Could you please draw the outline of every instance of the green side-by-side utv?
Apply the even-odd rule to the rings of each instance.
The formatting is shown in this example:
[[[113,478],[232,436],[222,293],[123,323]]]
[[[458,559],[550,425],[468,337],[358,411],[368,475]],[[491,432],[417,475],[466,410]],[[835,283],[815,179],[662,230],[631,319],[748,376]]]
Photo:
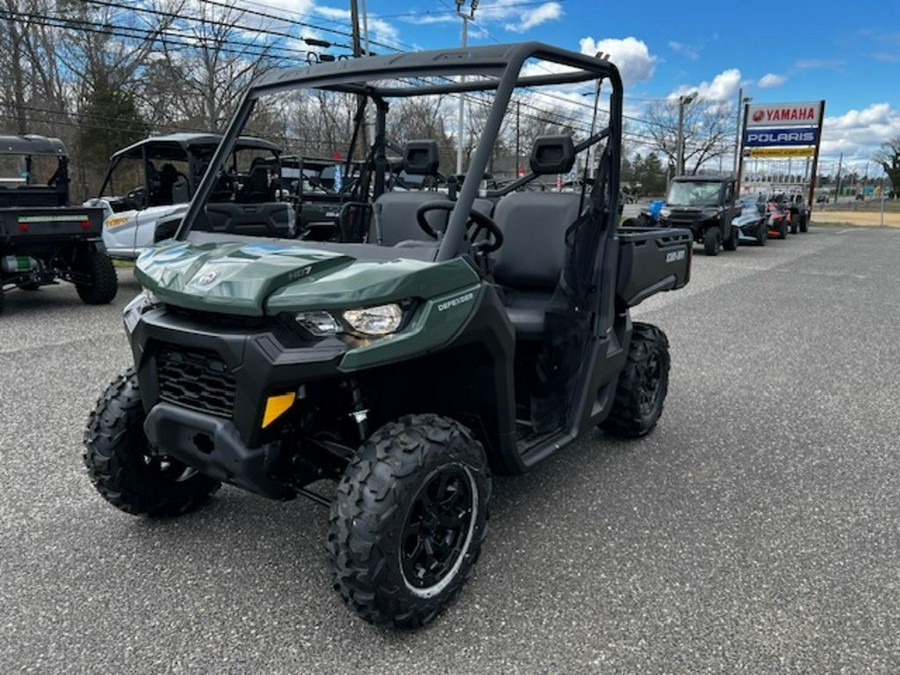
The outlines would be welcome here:
[[[347,604],[371,623],[420,627],[437,616],[472,574],[486,530],[492,473],[520,474],[581,437],[643,436],[656,426],[668,388],[669,344],[659,327],[632,322],[629,309],[657,292],[680,288],[689,281],[692,235],[686,230],[617,227],[623,95],[619,73],[610,61],[533,42],[371,57],[271,72],[254,83],[246,94],[174,238],[154,245],[139,258],[135,273],[144,291],[125,308],[124,321],[135,364],[110,385],[89,417],[85,437],[87,469],[99,493],[123,512],[153,517],[177,516],[203,504],[223,482],[278,501],[304,496],[331,508],[327,545],[335,586]],[[253,132],[254,114],[271,102],[299,101],[301,92],[359,107],[355,119],[364,126],[367,106],[375,125],[354,202],[346,204],[341,243],[267,239],[204,232],[209,199],[238,135]],[[441,164],[437,141],[388,138],[410,100],[446,99],[460,94],[485,110],[483,129],[464,175],[441,190],[387,190],[388,147],[401,147],[407,175],[433,175]],[[594,93],[594,121],[578,142],[567,135],[534,138],[529,173],[494,191],[482,183],[512,100],[581,83]],[[524,189],[539,177],[570,174],[577,165],[584,173],[579,192],[537,192]],[[346,158],[361,154],[352,144]]]

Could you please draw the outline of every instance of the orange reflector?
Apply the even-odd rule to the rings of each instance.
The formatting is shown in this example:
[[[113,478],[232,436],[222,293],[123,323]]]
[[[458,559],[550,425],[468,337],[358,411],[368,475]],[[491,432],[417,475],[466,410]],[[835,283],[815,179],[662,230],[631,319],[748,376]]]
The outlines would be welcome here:
[[[262,428],[266,428],[292,406],[296,398],[296,392],[291,392],[283,395],[270,396],[267,401],[262,424]]]

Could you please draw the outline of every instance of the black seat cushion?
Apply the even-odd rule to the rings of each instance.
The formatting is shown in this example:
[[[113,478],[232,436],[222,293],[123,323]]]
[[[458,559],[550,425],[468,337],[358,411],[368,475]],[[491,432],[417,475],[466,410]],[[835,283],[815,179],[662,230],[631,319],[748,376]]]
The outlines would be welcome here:
[[[528,339],[538,339],[543,335],[545,324],[545,313],[553,293],[542,291],[505,289],[503,295],[504,305],[508,316],[515,329],[518,337]]]
[[[565,232],[578,217],[581,201],[580,193],[518,192],[504,197],[495,207],[493,219],[504,235],[504,242],[494,256],[493,278],[504,288],[504,302],[509,317],[519,337],[538,337],[543,333],[545,312],[556,287],[565,262]]]

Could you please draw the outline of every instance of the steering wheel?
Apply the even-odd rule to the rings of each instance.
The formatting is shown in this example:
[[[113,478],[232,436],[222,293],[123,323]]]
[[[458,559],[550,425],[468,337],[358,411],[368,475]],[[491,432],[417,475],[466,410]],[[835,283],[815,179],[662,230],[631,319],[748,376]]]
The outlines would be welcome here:
[[[490,217],[472,208],[468,215],[468,220],[476,226],[469,240],[473,242],[473,247],[484,252],[494,252],[502,246],[504,239],[503,233]],[[455,202],[436,200],[424,203],[418,207],[416,214],[417,222],[421,229],[432,238],[436,240],[440,237],[424,216],[429,212],[435,210],[452,211],[456,205]],[[487,230],[490,235],[491,239],[479,242],[474,241],[482,230]]]

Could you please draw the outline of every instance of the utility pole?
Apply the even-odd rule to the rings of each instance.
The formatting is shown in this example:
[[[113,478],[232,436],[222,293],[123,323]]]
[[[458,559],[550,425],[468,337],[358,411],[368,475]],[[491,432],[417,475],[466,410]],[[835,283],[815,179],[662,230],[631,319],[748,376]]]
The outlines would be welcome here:
[[[837,173],[837,181],[835,197],[835,203],[837,204],[839,200],[841,187],[841,181],[842,159],[842,153],[841,151],[839,158],[838,168]]]
[[[352,42],[352,50],[354,58],[361,57],[360,30],[358,4],[357,0],[350,0],[351,16]]]
[[[459,103],[457,157],[456,170],[457,175],[463,174],[463,141],[465,118],[465,93],[461,91]],[[463,19],[462,33],[462,37],[461,41],[463,50],[467,47],[468,23],[470,20],[474,20],[474,15],[479,0],[471,0],[471,6],[468,14],[462,10],[466,0],[456,0],[457,15]],[[466,82],[464,74],[461,78],[461,82]]]
[[[368,25],[366,0],[362,0],[362,24],[363,32],[364,52],[366,56],[370,56],[370,49]]]

